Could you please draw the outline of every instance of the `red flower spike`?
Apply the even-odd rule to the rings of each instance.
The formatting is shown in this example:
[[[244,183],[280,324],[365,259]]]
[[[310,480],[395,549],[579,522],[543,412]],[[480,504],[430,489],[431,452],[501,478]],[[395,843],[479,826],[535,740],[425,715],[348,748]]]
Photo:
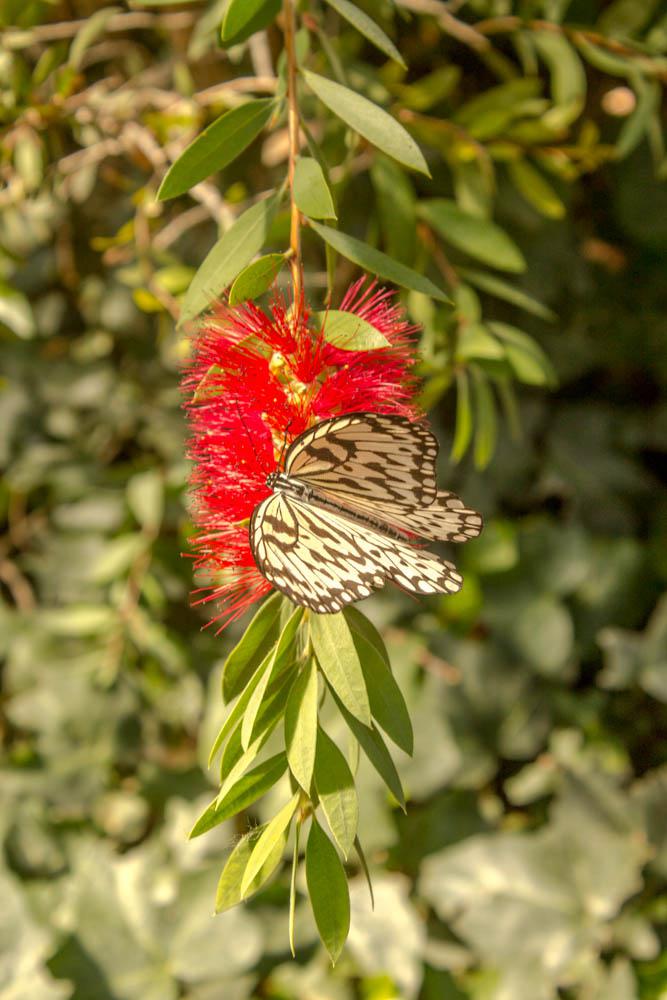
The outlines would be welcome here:
[[[336,415],[365,410],[415,417],[412,401],[415,385],[412,337],[416,328],[409,324],[393,293],[361,278],[347,291],[340,308],[364,319],[381,332],[389,342],[388,348],[348,352],[328,345],[321,331],[310,328],[308,308],[302,298],[291,310],[278,295],[267,313],[252,302],[233,307],[221,302],[194,341],[192,358],[182,379],[191,432],[190,440],[192,513],[197,532],[194,538],[195,570],[203,583],[196,603],[216,602],[219,611],[212,620],[222,629],[272,588],[256,567],[249,544],[248,521],[255,507],[270,493],[265,478],[278,467],[284,447],[312,424]]]

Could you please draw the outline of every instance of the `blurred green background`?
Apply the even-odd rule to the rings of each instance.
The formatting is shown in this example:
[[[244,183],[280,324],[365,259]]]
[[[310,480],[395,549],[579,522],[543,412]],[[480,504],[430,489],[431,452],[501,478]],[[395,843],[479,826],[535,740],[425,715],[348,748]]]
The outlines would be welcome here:
[[[426,396],[442,446],[441,480],[486,515],[485,535],[456,553],[467,580],[460,596],[415,603],[393,590],[366,602],[363,608],[382,630],[416,725],[416,756],[397,760],[410,801],[407,817],[394,807],[374,773],[360,765],[360,834],[374,874],[376,909],[371,914],[362,877],[352,879],[353,921],[345,954],[332,972],[304,903],[297,913],[298,961],[289,958],[286,929],[287,871],[249,905],[212,917],[215,884],[227,849],[253,816],[188,843],[189,826],[216,791],[205,757],[221,719],[220,668],[243,623],[215,637],[203,609],[190,609],[185,434],[178,380],[188,343],[175,327],[179,297],[235,205],[283,179],[286,148],[282,126],[188,199],[163,207],[153,198],[166,165],[200,127],[244,90],[209,91],[239,76],[269,90],[281,42],[276,28],[225,54],[216,41],[224,4],[156,9],[103,8],[87,1],[5,3],[0,58],[0,339],[3,365],[0,386],[0,643],[3,654],[0,907],[0,999],[29,1000],[292,1000],[658,1000],[667,997],[667,453],[667,198],[660,123],[661,85],[667,75],[667,18],[658,2],[420,2],[359,4],[392,31],[411,69],[403,77],[346,25],[311,4],[357,88],[388,107],[399,100],[426,150],[435,180],[418,179],[418,195],[451,197],[479,219],[492,213],[528,262],[503,296],[480,294],[485,320],[516,324],[542,347],[558,375],[552,387],[543,364],[518,374],[492,457],[493,440],[457,465],[447,460],[455,425],[453,330],[470,316],[471,298],[457,289],[457,313],[438,313],[415,294],[405,299],[412,316],[424,324]],[[334,121],[319,117],[315,135],[334,163],[351,154],[336,176],[342,226],[439,275],[424,247],[396,239],[406,201],[371,185],[363,158]],[[495,36],[490,51],[465,32],[478,21],[510,15],[580,25],[613,44],[569,44],[542,62],[527,30]],[[530,78],[537,88],[471,112],[461,107],[509,80]],[[312,298],[323,296],[323,253],[311,238],[306,246]],[[464,239],[441,265],[455,283],[470,264]],[[555,319],[521,309],[521,291],[545,303]],[[340,261],[337,294],[357,272]],[[272,240],[284,248],[287,219],[281,217]],[[252,812],[255,819],[271,816],[273,799]]]

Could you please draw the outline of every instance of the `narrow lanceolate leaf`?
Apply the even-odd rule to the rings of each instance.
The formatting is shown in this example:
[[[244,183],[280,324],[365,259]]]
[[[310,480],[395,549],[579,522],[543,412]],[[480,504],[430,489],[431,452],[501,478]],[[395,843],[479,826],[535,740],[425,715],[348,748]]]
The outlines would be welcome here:
[[[484,272],[461,268],[460,273],[469,283],[492,296],[508,302],[539,318],[552,322],[556,320],[556,314],[545,305],[520,289],[515,287],[496,275]]]
[[[371,904],[371,907],[374,911],[374,895],[371,877],[366,857],[359,839],[357,836],[354,843],[356,852],[368,886]]]
[[[446,303],[450,301],[445,292],[422,275],[367,244],[349,235],[311,220],[310,225],[321,237],[330,246],[344,257],[371,273],[390,281],[402,287],[414,290]]]
[[[255,767],[238,781],[219,804],[217,798],[207,808],[196,821],[189,834],[190,839],[201,835],[245,809],[268,791],[284,773],[287,767],[287,759],[284,752],[280,752]]]
[[[473,427],[472,420],[472,411],[469,376],[466,370],[456,371],[457,394],[456,407],[456,419],[454,440],[452,446],[451,457],[453,461],[458,462],[466,452],[471,440]]]
[[[280,632],[279,625],[282,602],[282,595],[276,592],[269,597],[260,607],[251,620],[241,639],[228,656],[223,668],[222,681],[222,690],[223,700],[227,703],[240,692],[268,653],[277,641]]]
[[[348,857],[356,836],[358,821],[358,804],[353,775],[344,756],[337,746],[320,727],[317,733],[317,749],[315,761],[315,783],[318,797],[333,835],[345,858]]]
[[[314,158],[301,158],[297,160],[294,179],[294,196],[298,209],[308,217],[318,219],[337,219],[334,202],[321,165]]]
[[[309,662],[295,679],[288,698],[285,713],[285,739],[290,770],[304,791],[309,792],[313,774],[317,736],[317,712],[318,684],[317,665],[315,659],[311,658]]]
[[[327,0],[327,3],[359,31],[366,38],[381,51],[404,67],[406,65],[401,54],[392,41],[378,25],[363,11],[355,4],[347,0]]]
[[[285,255],[281,253],[273,253],[261,257],[246,267],[233,282],[229,295],[229,304],[233,306],[245,301],[257,299],[270,288],[275,280],[285,260]]]
[[[222,786],[216,800],[216,807],[221,806],[228,794],[256,758],[268,739],[274,726],[270,726],[263,732],[244,750],[240,746],[240,740],[235,733],[228,747],[234,746],[234,753],[223,755],[221,771]]]
[[[531,337],[522,331],[508,324],[498,321],[492,321],[488,324],[492,332],[503,341],[507,358],[517,378],[524,383],[531,385],[546,385],[555,386],[557,382],[557,375],[550,361],[538,343]]]
[[[215,908],[217,913],[227,910],[241,901],[241,882],[249,860],[258,841],[267,826],[261,826],[244,835],[229,856],[223,870],[217,887]],[[245,899],[260,889],[268,880],[280,863],[287,837],[283,836],[282,841],[278,840],[245,895]]]
[[[400,123],[380,107],[361,95],[329,79],[303,69],[303,74],[309,87],[324,104],[350,127],[364,137],[373,145],[409,168],[429,176],[430,172],[420,148],[412,137]]]
[[[263,248],[271,222],[279,203],[279,195],[272,195],[243,212],[229,229],[209,252],[194,277],[183,300],[180,323],[191,320],[208,307],[214,298],[230,285],[237,276]]]
[[[344,869],[335,848],[313,816],[306,851],[306,879],[311,905],[320,936],[331,958],[332,964],[337,961],[347,938],[350,922],[350,909],[349,892]]]
[[[315,313],[315,320],[321,325],[324,338],[329,344],[343,350],[356,351],[379,349],[390,346],[390,343],[382,333],[365,320],[353,313],[337,310],[329,310]]]
[[[392,159],[381,155],[375,157],[370,172],[371,180],[377,196],[377,212],[385,248],[389,256],[407,265],[414,262],[417,242],[416,207],[416,198],[411,179]]]
[[[378,730],[373,726],[369,728],[358,721],[345,707],[334,693],[334,698],[346,722],[372,765],[383,780],[405,813],[405,799],[399,776],[390,754]]]
[[[314,651],[321,669],[332,689],[349,712],[365,726],[371,726],[371,714],[365,682],[358,655],[350,631],[343,614],[339,612],[335,614],[323,615],[312,613],[310,619],[311,639]]]
[[[354,617],[350,617],[344,612],[351,630],[366,684],[372,716],[392,740],[405,752],[411,755],[413,751],[414,740],[412,727],[407,707],[401,691],[386,660],[378,650],[355,625]]]
[[[303,615],[303,608],[297,608],[290,617],[283,627],[273,652],[270,657],[268,665],[263,674],[248,703],[244,716],[241,729],[242,747],[246,748],[256,734],[256,721],[266,693],[272,681],[286,664],[286,660],[291,657],[293,644]]]
[[[497,419],[495,401],[491,387],[485,374],[476,366],[472,368],[474,379],[476,414],[474,457],[476,466],[481,469],[487,466],[494,452],[497,432]]]
[[[257,842],[249,859],[241,883],[241,893],[242,899],[252,888],[253,882],[276,847],[282,840],[289,826],[299,803],[300,795],[298,791],[267,825]]]
[[[224,47],[229,47],[243,42],[253,34],[268,27],[276,17],[281,8],[281,0],[231,0],[226,8],[221,29],[221,40]]]
[[[418,206],[418,214],[448,243],[472,257],[498,269],[513,272],[524,272],[526,265],[525,260],[518,247],[504,231],[493,222],[463,212],[452,200],[443,198],[421,201]]]
[[[295,958],[295,921],[296,899],[296,881],[299,858],[300,836],[302,823],[299,818],[296,824],[291,873],[290,886],[289,914],[288,927],[288,936],[291,954]]]
[[[222,169],[240,155],[259,134],[273,113],[276,103],[273,99],[255,99],[230,110],[208,126],[184,151],[170,167],[162,182],[157,194],[158,200],[166,200],[184,193],[214,173]]]

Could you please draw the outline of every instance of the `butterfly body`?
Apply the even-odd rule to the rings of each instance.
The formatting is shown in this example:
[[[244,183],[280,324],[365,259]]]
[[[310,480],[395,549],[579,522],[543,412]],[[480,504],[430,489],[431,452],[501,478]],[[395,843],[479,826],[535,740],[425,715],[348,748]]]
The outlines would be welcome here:
[[[427,428],[402,417],[372,413],[353,413],[323,421],[297,437],[286,452],[284,468],[266,477],[272,494],[258,505],[250,519],[250,544],[257,566],[267,579],[296,603],[321,613],[334,613],[350,602],[362,599],[389,580],[413,594],[455,593],[463,581],[453,564],[422,548],[427,540],[464,541],[480,533],[483,519],[476,511],[466,508],[456,495],[437,490],[435,467],[438,443]]]

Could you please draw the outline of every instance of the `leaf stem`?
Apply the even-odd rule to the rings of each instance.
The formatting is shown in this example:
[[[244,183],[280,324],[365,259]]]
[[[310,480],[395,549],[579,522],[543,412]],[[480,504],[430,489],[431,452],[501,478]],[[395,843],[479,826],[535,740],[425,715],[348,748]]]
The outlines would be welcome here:
[[[294,184],[295,168],[300,146],[299,135],[300,127],[297,91],[297,67],[295,45],[296,19],[293,0],[283,0],[284,35],[285,53],[287,65],[288,137],[289,141],[288,164],[288,176],[291,206],[290,247],[292,254],[290,260],[292,272],[294,297],[295,305],[300,300],[302,291],[302,273],[300,219],[300,214],[294,198]]]

